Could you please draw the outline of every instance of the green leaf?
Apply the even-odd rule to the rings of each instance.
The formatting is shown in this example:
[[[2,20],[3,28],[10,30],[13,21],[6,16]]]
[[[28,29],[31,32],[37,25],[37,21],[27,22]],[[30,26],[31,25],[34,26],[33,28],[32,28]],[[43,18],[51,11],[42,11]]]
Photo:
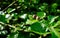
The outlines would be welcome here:
[[[37,12],[37,17],[38,15],[41,19],[45,17],[46,15],[46,13],[44,12]]]
[[[52,8],[57,8],[58,4],[57,3],[53,3],[52,6]]]
[[[51,34],[51,38],[59,38],[55,35],[56,34],[52,32]]]
[[[24,2],[24,0],[18,0],[18,2]]]
[[[32,0],[33,3],[38,3],[40,1],[38,0]]]
[[[60,25],[60,21],[57,21],[57,23],[55,23],[53,27],[58,27],[56,26]]]
[[[0,15],[0,22],[6,23],[6,19],[4,15]]]
[[[33,16],[31,15],[28,16],[30,20],[33,20]]]
[[[59,38],[60,38],[59,34],[60,35],[58,32],[58,31],[55,30],[54,27],[50,27],[49,29],[52,35],[54,32],[54,36],[55,35]],[[52,37],[54,37],[53,35]]]
[[[38,20],[28,20],[27,19],[26,24],[32,24],[36,22],[38,22]]]
[[[38,34],[42,34],[43,33],[44,34],[45,33],[45,29],[43,28],[39,22],[36,22],[31,25],[31,30],[36,33]]]
[[[45,11],[46,7],[47,6],[42,6],[38,8],[42,11]]]
[[[60,16],[48,16],[48,20],[50,21],[50,24],[54,22],[55,20],[56,19]]]
[[[12,33],[10,33],[7,38],[30,38],[29,33],[21,32],[18,33],[14,32]]]
[[[18,38],[30,38],[29,33],[21,32],[20,32],[18,36]]]
[[[10,36],[9,34],[7,38],[17,38],[18,37],[18,33],[11,33]]]
[[[51,20],[54,16],[50,15],[47,17],[50,22]]]
[[[12,9],[13,8],[8,8],[7,11],[9,14],[10,12]]]
[[[24,14],[20,16],[20,18],[25,19],[27,18],[27,14]]]
[[[58,38],[53,32],[52,33],[46,36],[46,38]]]

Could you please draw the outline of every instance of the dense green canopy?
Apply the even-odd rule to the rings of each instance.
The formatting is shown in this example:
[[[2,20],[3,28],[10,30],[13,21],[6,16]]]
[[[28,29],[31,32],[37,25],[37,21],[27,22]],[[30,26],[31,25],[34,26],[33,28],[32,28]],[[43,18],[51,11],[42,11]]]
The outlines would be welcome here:
[[[60,0],[0,0],[0,38],[60,38]]]

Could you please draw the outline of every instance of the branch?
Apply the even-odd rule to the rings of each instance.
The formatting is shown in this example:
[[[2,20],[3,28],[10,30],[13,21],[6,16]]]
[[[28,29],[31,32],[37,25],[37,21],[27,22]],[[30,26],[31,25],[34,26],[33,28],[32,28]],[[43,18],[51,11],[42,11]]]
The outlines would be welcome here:
[[[14,1],[4,9],[1,11],[4,11],[14,4],[14,3],[18,1],[16,0]]]

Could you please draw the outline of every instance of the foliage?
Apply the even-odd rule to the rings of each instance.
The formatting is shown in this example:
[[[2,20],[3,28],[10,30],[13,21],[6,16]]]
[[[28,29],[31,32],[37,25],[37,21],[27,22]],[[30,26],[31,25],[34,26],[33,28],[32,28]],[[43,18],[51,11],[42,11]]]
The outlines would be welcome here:
[[[3,38],[60,38],[60,5],[59,0],[52,0],[54,1],[50,0],[0,0],[0,37]]]

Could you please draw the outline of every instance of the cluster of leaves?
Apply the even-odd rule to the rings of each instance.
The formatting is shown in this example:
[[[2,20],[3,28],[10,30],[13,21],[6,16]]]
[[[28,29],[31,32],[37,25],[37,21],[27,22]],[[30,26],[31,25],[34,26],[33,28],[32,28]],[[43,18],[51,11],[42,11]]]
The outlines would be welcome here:
[[[59,0],[52,0],[54,1],[50,0],[0,0],[1,1],[0,4],[0,11],[1,9],[0,14],[0,37],[3,38],[60,38],[59,34],[60,36],[60,10],[59,5],[60,7],[59,3]]]

